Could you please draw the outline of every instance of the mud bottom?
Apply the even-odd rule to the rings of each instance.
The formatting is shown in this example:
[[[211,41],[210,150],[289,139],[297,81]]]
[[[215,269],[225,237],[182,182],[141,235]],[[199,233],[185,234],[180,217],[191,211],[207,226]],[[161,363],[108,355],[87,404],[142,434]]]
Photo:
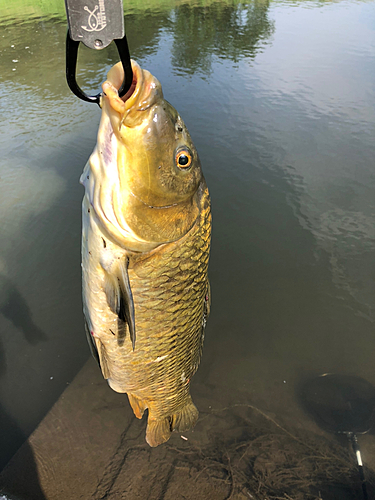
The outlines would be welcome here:
[[[197,385],[201,395],[195,395],[200,412],[199,419],[193,431],[172,433],[169,442],[152,449],[145,441],[146,419],[139,420],[135,418],[125,395],[116,393],[108,388],[93,360],[90,360],[23,446],[0,475],[0,495],[5,494],[11,500],[122,500],[246,500],[359,500],[363,498],[355,458],[346,440],[338,441],[336,437],[322,432],[293,411],[287,417],[274,413],[267,413],[249,404],[225,406],[226,397],[221,390],[221,403],[212,394],[212,389]],[[365,471],[368,483],[368,499],[375,498],[375,473],[368,467]],[[366,465],[373,454],[373,450],[365,444],[374,440],[369,434],[363,437],[363,457]]]
[[[182,441],[180,446],[166,445],[155,450],[151,450],[145,446],[138,446],[125,450],[125,459],[116,473],[116,481],[107,488],[99,489],[100,495],[96,498],[121,499],[148,498],[170,500],[175,499],[256,500],[313,500],[317,499],[332,500],[358,500],[363,497],[354,455],[338,442],[301,431],[296,432],[286,428],[253,407],[232,407],[202,417],[192,440],[196,444]],[[375,499],[375,475],[372,470],[366,469],[368,496]],[[200,447],[196,443],[203,426],[210,429],[208,442]]]

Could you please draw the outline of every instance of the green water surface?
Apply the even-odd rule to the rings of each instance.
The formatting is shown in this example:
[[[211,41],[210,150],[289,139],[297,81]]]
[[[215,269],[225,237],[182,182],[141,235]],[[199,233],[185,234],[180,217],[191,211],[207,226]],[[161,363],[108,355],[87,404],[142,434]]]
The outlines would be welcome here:
[[[132,57],[161,81],[165,97],[177,108],[189,129],[199,153],[212,199],[214,221],[210,273],[213,301],[201,366],[192,383],[206,384],[219,403],[251,401],[277,414],[293,414],[295,386],[307,376],[334,371],[361,376],[375,384],[374,353],[375,145],[375,3],[363,1],[194,1],[150,0],[146,2],[124,0],[126,29]],[[0,436],[0,466],[4,466],[69,384],[88,357],[81,307],[80,255],[80,207],[83,191],[77,180],[95,144],[100,108],[78,100],[67,88],[64,72],[66,23],[63,1],[0,1],[0,237],[0,424],[5,431]],[[119,59],[113,45],[100,52],[80,48],[78,78],[84,90],[97,93],[108,69]]]

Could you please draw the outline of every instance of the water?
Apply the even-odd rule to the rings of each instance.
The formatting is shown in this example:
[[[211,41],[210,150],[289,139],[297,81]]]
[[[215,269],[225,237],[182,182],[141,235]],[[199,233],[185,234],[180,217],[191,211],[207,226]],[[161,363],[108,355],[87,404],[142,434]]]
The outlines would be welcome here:
[[[374,172],[375,95],[374,90],[375,8],[373,2],[351,1],[332,2],[265,2],[154,2],[142,10],[136,2],[125,6],[127,33],[132,57],[161,81],[165,97],[179,110],[197,146],[212,199],[214,220],[210,276],[213,295],[212,313],[208,324],[202,364],[192,384],[200,398],[209,394],[218,406],[247,402],[289,419],[296,415],[295,387],[313,373],[338,372],[361,376],[374,383],[373,355],[375,347],[374,318],[375,177]],[[66,27],[60,5],[40,5],[26,22],[29,5],[12,12],[5,10],[0,32],[1,101],[0,144],[0,209],[2,214],[0,258],[0,417],[2,428],[0,466],[4,466],[78,372],[88,357],[81,310],[80,285],[80,205],[83,191],[77,180],[93,147],[100,115],[97,107],[79,101],[68,91],[64,77],[64,46]],[[80,48],[79,80],[86,91],[96,92],[117,55],[113,46],[99,53]]]

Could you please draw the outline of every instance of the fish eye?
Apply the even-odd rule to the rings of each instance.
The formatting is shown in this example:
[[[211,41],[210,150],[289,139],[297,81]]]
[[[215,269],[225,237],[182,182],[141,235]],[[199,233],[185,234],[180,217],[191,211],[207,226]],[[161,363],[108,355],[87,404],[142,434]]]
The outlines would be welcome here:
[[[192,154],[190,150],[188,148],[184,147],[177,150],[175,158],[176,164],[179,168],[184,170],[189,168],[191,166],[192,160]]]

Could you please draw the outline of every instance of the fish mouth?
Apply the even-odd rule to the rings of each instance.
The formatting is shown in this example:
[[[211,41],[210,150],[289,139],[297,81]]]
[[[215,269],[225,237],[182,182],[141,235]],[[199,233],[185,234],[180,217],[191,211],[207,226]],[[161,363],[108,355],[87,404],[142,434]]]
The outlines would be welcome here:
[[[105,102],[115,111],[126,117],[131,114],[131,111],[144,111],[151,107],[162,95],[161,86],[157,79],[150,74],[147,70],[142,70],[138,64],[133,60],[131,60],[133,75],[132,83],[128,91],[123,97],[119,97],[118,91],[122,84],[124,79],[124,70],[121,62],[118,63],[108,71],[107,79],[102,86],[103,91],[102,108]]]

